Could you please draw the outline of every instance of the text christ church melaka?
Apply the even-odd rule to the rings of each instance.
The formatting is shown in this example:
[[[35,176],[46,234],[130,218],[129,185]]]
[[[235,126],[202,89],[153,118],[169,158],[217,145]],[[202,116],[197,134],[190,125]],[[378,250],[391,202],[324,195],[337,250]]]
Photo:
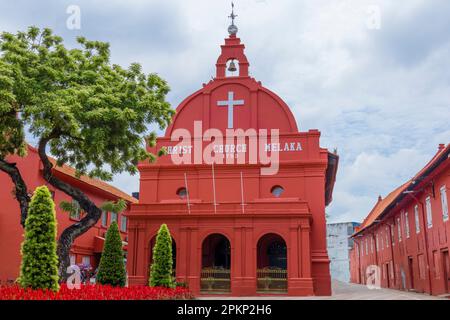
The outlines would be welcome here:
[[[289,108],[278,96],[249,76],[249,63],[244,53],[244,46],[236,35],[237,31],[232,13],[233,22],[216,64],[216,77],[180,104],[171,125],[150,151],[155,153],[164,146],[168,152],[154,164],[140,163],[140,203],[132,206],[129,218],[128,272],[130,285],[140,285],[148,282],[153,247],[158,229],[164,223],[168,224],[173,240],[174,271],[177,281],[186,283],[195,295],[221,294],[235,296],[252,296],[268,294],[283,294],[298,296],[332,294],[326,240],[325,208],[331,201],[339,157],[319,145],[320,131],[299,132],[294,117]],[[202,155],[208,152],[216,157],[210,163]],[[255,150],[251,143],[257,139],[258,156],[254,157]],[[264,172],[275,165],[269,161],[276,162],[276,170]],[[230,143],[229,130],[234,132]],[[227,140],[217,138],[222,134]]]

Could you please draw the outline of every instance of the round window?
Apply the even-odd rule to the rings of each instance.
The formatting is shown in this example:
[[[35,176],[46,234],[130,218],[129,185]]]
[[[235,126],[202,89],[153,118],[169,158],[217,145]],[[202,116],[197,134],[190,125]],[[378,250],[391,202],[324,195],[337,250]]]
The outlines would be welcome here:
[[[273,196],[278,198],[283,194],[284,190],[281,186],[274,186],[271,191],[271,192]]]
[[[187,191],[186,188],[183,187],[183,188],[178,189],[177,194],[180,199],[186,199],[187,195]]]

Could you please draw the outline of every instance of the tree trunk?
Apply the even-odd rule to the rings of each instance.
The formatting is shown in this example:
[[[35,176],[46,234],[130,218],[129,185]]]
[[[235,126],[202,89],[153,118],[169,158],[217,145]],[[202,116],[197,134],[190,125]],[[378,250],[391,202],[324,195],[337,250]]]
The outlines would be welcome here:
[[[59,266],[60,282],[65,282],[67,279],[67,269],[70,265],[70,249],[75,239],[86,232],[97,223],[101,216],[102,210],[95,205],[81,190],[77,189],[55,177],[52,172],[53,165],[48,158],[45,151],[47,144],[52,138],[52,135],[48,138],[42,138],[39,143],[38,152],[44,168],[44,178],[49,184],[62,191],[77,201],[86,214],[80,221],[73,224],[67,228],[62,232],[58,242],[58,247],[57,251],[59,259]]]
[[[0,170],[4,172],[9,175],[11,179],[15,186],[15,191],[14,191],[16,199],[19,203],[21,215],[20,220],[22,227],[25,227],[25,222],[27,217],[28,211],[28,207],[31,200],[28,191],[26,184],[22,177],[20,172],[15,163],[10,163],[4,160],[5,159],[0,159]]]

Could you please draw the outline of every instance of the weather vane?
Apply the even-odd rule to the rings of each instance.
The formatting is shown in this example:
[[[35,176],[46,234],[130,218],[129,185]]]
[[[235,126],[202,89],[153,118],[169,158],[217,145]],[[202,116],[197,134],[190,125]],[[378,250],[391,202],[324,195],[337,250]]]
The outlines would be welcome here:
[[[232,7],[232,12],[229,18],[231,18],[232,22],[228,29],[228,31],[230,35],[234,35],[238,32],[238,28],[237,27],[234,23],[234,21],[237,16],[237,15],[234,14],[234,2],[231,3]]]

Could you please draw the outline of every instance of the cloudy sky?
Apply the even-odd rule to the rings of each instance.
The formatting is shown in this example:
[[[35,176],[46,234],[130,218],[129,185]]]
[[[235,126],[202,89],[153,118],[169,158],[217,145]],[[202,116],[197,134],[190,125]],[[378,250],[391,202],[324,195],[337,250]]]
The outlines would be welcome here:
[[[373,206],[379,194],[383,196],[415,174],[436,152],[439,143],[450,143],[450,0],[235,0],[239,35],[246,45],[252,75],[283,98],[293,110],[301,131],[318,128],[322,133],[322,146],[332,149],[337,148],[341,158],[333,204],[327,209],[332,221],[360,221]],[[50,27],[65,39],[68,46],[74,46],[76,36],[83,35],[90,39],[110,42],[113,62],[124,66],[139,61],[147,72],[157,72],[168,81],[172,89],[168,99],[175,108],[188,95],[196,90],[214,74],[214,65],[229,24],[230,0],[136,0],[42,1],[0,0],[0,30],[13,32],[31,25]],[[138,190],[138,176],[119,175],[115,178],[114,184],[130,193]],[[81,10],[81,29],[67,28],[68,7],[76,4]]]

